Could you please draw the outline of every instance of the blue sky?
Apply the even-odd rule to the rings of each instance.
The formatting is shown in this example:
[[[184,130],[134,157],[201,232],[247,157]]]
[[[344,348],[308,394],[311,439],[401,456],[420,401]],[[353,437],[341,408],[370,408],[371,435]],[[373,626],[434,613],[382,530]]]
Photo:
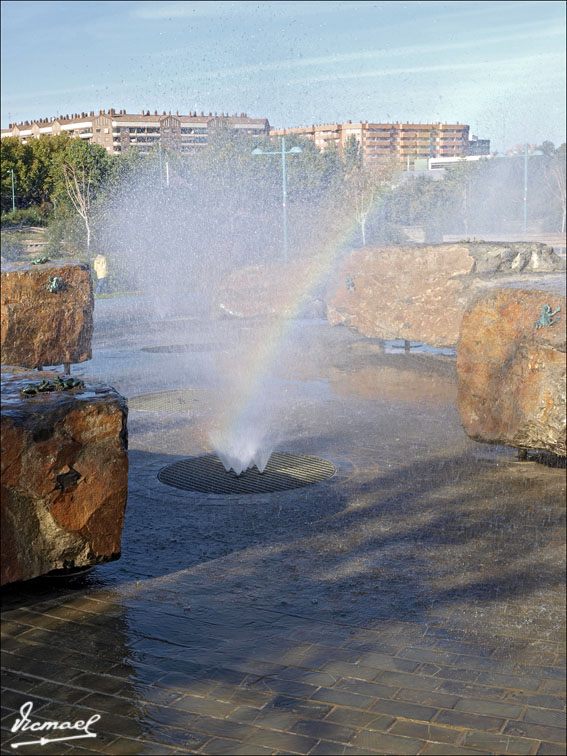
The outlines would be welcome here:
[[[135,112],[145,109],[241,113],[266,118],[277,127],[350,120],[387,121],[440,121],[468,123],[473,134],[491,139],[494,149],[502,150],[522,142],[565,141],[565,5],[563,1],[385,2],[364,1],[336,2],[239,2],[99,1],[31,2],[10,0],[2,3],[2,128],[10,122],[81,111],[113,107]]]

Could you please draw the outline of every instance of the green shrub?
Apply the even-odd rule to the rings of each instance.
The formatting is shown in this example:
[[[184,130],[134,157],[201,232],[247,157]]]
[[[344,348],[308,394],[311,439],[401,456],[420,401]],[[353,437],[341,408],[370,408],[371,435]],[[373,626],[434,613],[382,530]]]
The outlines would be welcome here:
[[[27,208],[2,213],[1,218],[1,224],[2,228],[7,228],[21,226],[46,226],[48,214],[45,205],[49,205],[49,203],[42,203],[42,206],[34,206]]]

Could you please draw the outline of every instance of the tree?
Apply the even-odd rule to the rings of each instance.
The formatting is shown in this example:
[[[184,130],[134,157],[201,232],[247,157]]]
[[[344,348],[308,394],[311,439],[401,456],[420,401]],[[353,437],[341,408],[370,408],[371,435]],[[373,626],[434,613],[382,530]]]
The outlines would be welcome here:
[[[395,168],[392,161],[384,161],[374,165],[367,165],[361,164],[353,168],[346,176],[346,197],[350,202],[350,206],[354,216],[360,227],[362,246],[366,246],[366,224],[369,214],[373,210],[376,200],[390,187]]]
[[[87,256],[90,266],[90,251],[94,221],[101,215],[103,203],[103,191],[111,170],[111,160],[104,148],[84,142],[78,139],[74,139],[69,141],[64,151],[58,158],[55,165],[55,180],[58,194],[68,200],[74,210],[81,219],[85,229]]]
[[[55,183],[53,173],[53,165],[58,156],[62,154],[68,145],[70,138],[66,135],[43,135],[38,139],[31,139],[25,144],[16,137],[9,137],[4,139],[1,144],[2,180],[2,212],[11,209],[11,177],[10,172],[14,170],[16,205],[20,208],[27,208],[34,205],[41,205],[50,202],[55,190]]]
[[[14,171],[15,201],[16,207],[26,207],[25,194],[22,186],[31,158],[31,152],[29,147],[25,145],[16,137],[7,137],[1,141],[0,151],[1,161],[1,206],[2,212],[9,212],[12,208],[12,171]]]
[[[542,146],[542,150],[546,156],[544,171],[556,200],[558,199],[561,210],[561,231],[563,234],[566,230],[566,165],[565,161],[566,155],[566,146],[564,142],[557,150],[551,142],[545,142]],[[551,146],[551,149],[544,149],[544,146]]]
[[[355,135],[350,135],[346,141],[343,148],[343,161],[345,166],[345,170],[347,174],[351,173],[353,170],[361,168],[362,164],[362,157],[359,142]]]

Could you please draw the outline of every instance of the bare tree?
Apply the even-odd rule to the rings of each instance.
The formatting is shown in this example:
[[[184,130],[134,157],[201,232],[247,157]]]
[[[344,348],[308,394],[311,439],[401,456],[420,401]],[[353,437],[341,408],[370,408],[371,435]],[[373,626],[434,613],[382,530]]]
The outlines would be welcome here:
[[[74,209],[82,220],[86,231],[86,241],[88,262],[90,267],[91,259],[90,253],[94,222],[101,212],[100,191],[108,174],[110,164],[108,155],[101,147],[76,140],[73,140],[59,162],[66,194]]]
[[[551,182],[557,188],[561,205],[562,214],[561,227],[561,232],[565,234],[566,228],[566,181],[565,158],[565,153],[558,152],[548,163],[547,168],[547,172]]]
[[[346,177],[347,191],[355,218],[361,228],[362,246],[366,246],[366,221],[379,196],[391,183],[395,168],[391,161],[385,161],[374,165],[367,165],[363,164],[355,166]]]

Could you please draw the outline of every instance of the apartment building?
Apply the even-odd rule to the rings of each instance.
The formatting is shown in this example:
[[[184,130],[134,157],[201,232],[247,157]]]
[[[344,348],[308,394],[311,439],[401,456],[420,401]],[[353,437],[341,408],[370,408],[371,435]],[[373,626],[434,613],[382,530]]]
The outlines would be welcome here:
[[[362,122],[354,123],[350,121],[344,123],[338,123],[286,129],[271,129],[270,134],[276,136],[284,136],[293,134],[312,139],[317,147],[323,150],[333,143],[341,152],[349,138],[354,136],[358,141],[364,161],[370,163],[393,156],[404,162],[413,164],[414,160],[421,158],[459,157],[467,154],[469,139],[469,126],[463,124],[429,123],[376,123]]]
[[[268,120],[249,118],[245,113],[230,115],[223,113],[190,113],[186,115],[146,111],[138,114],[129,114],[124,110],[112,110],[75,114],[52,118],[43,118],[36,121],[10,125],[0,133],[2,138],[16,136],[24,142],[44,134],[53,135],[65,133],[72,137],[83,139],[102,146],[111,154],[120,154],[133,147],[143,153],[149,151],[153,145],[159,143],[163,146],[182,152],[189,152],[206,144],[212,131],[224,125],[250,135],[267,135],[270,128]]]

